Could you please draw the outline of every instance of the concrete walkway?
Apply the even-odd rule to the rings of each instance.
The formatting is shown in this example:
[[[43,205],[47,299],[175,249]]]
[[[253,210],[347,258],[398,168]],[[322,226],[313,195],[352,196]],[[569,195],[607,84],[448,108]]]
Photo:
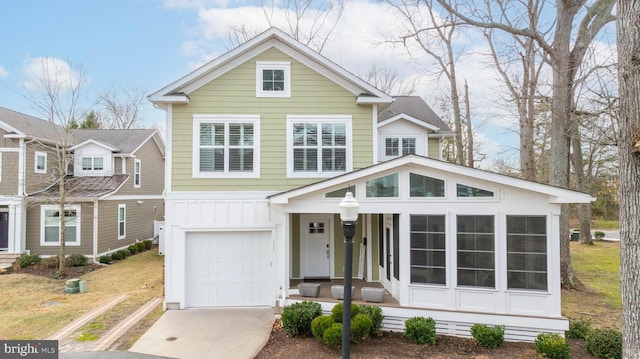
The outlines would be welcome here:
[[[233,359],[246,359],[254,357],[268,341],[274,321],[274,308],[247,308],[245,309],[208,309],[174,310],[166,311],[157,322],[130,348],[130,352],[184,359],[216,358]]]

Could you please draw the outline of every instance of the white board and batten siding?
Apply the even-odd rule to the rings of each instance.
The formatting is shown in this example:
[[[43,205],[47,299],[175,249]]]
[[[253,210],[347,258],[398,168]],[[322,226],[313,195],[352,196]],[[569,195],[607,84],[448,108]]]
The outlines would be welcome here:
[[[165,262],[165,301],[169,309],[216,307],[270,306],[275,306],[276,271],[275,264],[277,221],[272,220],[265,194],[237,194],[223,193],[196,194],[175,193],[167,195],[166,207],[165,236],[166,257]]]

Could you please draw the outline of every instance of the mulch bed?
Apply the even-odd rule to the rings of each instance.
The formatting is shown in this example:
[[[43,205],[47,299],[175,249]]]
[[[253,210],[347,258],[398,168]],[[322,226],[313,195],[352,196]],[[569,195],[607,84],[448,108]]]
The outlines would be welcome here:
[[[43,260],[41,263],[22,268],[16,263],[12,268],[8,268],[5,274],[16,273],[21,273],[44,277],[52,279],[66,279],[77,278],[85,274],[99,269],[104,267],[103,265],[92,263],[84,266],[66,267],[65,270],[65,274],[64,278],[57,278],[58,267],[51,267],[46,264],[46,260]]]

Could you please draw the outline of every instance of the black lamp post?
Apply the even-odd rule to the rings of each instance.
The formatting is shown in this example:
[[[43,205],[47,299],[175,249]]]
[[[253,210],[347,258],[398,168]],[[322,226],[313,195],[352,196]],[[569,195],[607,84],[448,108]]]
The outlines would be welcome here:
[[[351,191],[348,191],[339,206],[340,210],[340,214],[345,240],[345,261],[344,268],[343,319],[342,342],[342,359],[350,359],[350,354],[351,304],[352,295],[351,291],[352,283],[352,266],[353,238],[355,234],[358,216],[359,205],[352,195]]]

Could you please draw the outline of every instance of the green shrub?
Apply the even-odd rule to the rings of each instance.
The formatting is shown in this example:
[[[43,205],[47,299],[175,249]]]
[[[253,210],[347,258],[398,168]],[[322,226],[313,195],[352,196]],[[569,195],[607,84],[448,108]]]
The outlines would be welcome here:
[[[605,234],[604,232],[600,231],[595,231],[594,234],[595,239],[600,240],[602,240],[604,238]]]
[[[120,252],[113,252],[115,253],[111,253],[111,256],[113,260],[122,260],[124,258]]]
[[[150,250],[152,248],[152,244],[153,244],[152,240],[145,240],[141,243],[144,243],[145,249],[146,250]]]
[[[368,314],[371,318],[372,324],[369,334],[369,337],[376,337],[379,335],[381,326],[382,326],[383,316],[381,307],[377,306],[363,305],[359,305],[359,312]]]
[[[537,336],[535,342],[536,349],[538,353],[543,354],[546,358],[569,359],[570,357],[570,347],[564,338],[557,334],[547,333],[542,333]]]
[[[99,262],[104,264],[108,264],[112,263],[113,260],[111,255],[104,255],[99,258]]]
[[[22,254],[18,259],[18,261],[20,268],[24,268],[30,266],[40,263],[41,259],[41,257],[37,254]]]
[[[615,359],[622,358],[622,336],[620,332],[610,329],[593,329],[585,336],[585,347],[588,352],[593,355],[602,358]]]
[[[283,308],[281,316],[281,320],[283,325],[283,328],[288,335],[293,337],[300,336],[307,336],[311,334],[311,322],[317,317],[321,315],[321,305],[316,302],[303,301],[305,302],[299,302]]]
[[[317,317],[312,321],[311,326],[312,333],[315,338],[321,341],[323,340],[324,333],[326,329],[328,329],[331,325],[335,323],[332,317],[327,315],[323,315]]]
[[[131,254],[131,255],[135,255],[138,251],[138,248],[136,244],[133,244],[128,246],[128,249]]]
[[[586,335],[591,331],[591,319],[577,319],[575,320],[570,320],[569,325],[569,330],[565,332],[565,337],[573,339],[585,339]]]
[[[372,326],[372,321],[369,315],[365,313],[360,313],[356,315],[351,319],[351,338],[358,340],[364,338],[368,336]]]
[[[437,337],[435,328],[436,322],[431,318],[418,317],[414,317],[405,321],[405,337],[410,341],[419,344],[435,344]]]
[[[74,267],[79,266],[83,266],[87,264],[88,260],[84,255],[77,253],[73,254],[67,258],[67,264],[70,266]]]
[[[58,268],[59,266],[59,257],[57,256],[54,256],[43,259],[40,263],[40,266],[44,268]]]
[[[332,316],[335,322],[342,323],[343,317],[343,303],[337,303],[332,309]],[[360,306],[359,306],[355,304],[351,304],[351,317],[352,319],[355,315],[359,314]]]
[[[146,251],[146,247],[144,243],[143,242],[139,242],[135,244],[137,247],[138,253],[140,253]]]
[[[342,323],[333,323],[330,327],[325,330],[323,336],[323,342],[333,348],[339,348],[342,343],[342,330],[343,328]]]
[[[474,324],[471,328],[471,334],[476,341],[481,345],[488,348],[496,348],[504,344],[504,336],[505,326],[490,326],[482,324]]]
[[[123,249],[123,250],[116,251],[121,255],[122,259],[124,259],[131,255],[131,252],[127,249]]]

